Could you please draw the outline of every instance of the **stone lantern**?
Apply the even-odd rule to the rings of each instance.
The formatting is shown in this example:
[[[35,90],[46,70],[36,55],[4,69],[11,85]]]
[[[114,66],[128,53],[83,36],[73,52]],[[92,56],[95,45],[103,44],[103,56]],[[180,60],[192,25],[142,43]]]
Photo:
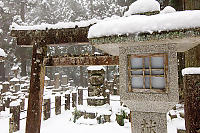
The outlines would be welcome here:
[[[160,14],[148,16],[144,15],[138,15],[139,11],[136,16],[131,12],[136,10],[130,7],[128,13],[123,17],[110,20],[95,24],[89,30],[88,36],[92,44],[97,48],[102,50],[107,53],[115,56],[119,56],[119,77],[121,101],[130,108],[131,111],[132,133],[167,133],[167,122],[166,113],[179,102],[178,85],[177,52],[183,52],[200,44],[200,32],[199,28],[192,28],[195,27],[200,27],[200,23],[189,23],[192,22],[196,22],[200,21],[199,15],[200,11],[191,11],[175,12],[168,14]],[[141,7],[144,5],[138,6],[138,3],[146,5],[142,2],[151,2],[157,4],[156,0],[137,0],[135,6],[133,2],[132,7],[136,8]],[[147,10],[143,12],[151,12],[151,7],[147,6]],[[183,22],[185,23],[178,23]]]

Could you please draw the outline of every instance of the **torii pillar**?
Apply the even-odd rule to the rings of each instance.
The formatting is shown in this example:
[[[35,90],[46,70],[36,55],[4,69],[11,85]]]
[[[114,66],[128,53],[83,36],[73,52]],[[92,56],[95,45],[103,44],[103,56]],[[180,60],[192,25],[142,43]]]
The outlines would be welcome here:
[[[30,89],[28,105],[27,117],[26,124],[26,133],[40,133],[41,120],[42,106],[43,96],[44,86],[45,72],[45,68],[44,59],[47,53],[47,46],[41,41],[37,42],[33,41],[34,45],[33,43],[32,63],[31,74]]]

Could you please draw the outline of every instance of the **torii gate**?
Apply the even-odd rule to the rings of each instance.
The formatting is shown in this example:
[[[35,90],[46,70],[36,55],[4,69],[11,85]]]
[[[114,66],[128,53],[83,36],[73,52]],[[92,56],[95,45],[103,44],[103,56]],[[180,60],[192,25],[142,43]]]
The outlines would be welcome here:
[[[32,54],[32,62],[31,73],[30,90],[28,104],[28,108],[26,124],[26,133],[40,133],[41,118],[42,108],[43,95],[44,85],[45,70],[45,66],[51,67],[52,66],[79,66],[102,65],[119,65],[119,57],[117,56],[89,56],[69,57],[71,56],[55,57],[51,56],[46,58],[47,52],[47,46],[72,45],[85,45],[90,43],[87,37],[89,28],[91,26],[83,27],[77,27],[75,28],[52,29],[40,30],[11,30],[11,36],[17,38],[17,45],[24,47],[33,47]]]

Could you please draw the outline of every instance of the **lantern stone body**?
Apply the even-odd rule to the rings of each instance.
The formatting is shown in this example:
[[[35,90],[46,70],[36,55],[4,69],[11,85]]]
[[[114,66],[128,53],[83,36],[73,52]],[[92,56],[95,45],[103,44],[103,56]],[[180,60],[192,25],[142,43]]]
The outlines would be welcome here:
[[[122,102],[123,102],[129,107],[132,112],[132,133],[138,133],[145,132],[145,130],[151,130],[160,133],[167,133],[167,123],[166,114],[174,105],[178,103],[179,99],[178,98],[178,86],[177,63],[177,59],[176,48],[174,45],[170,44],[157,44],[145,45],[131,46],[131,42],[129,46],[123,47],[119,47],[119,58],[120,86],[120,94]],[[150,92],[129,92],[128,90],[129,86],[128,67],[128,55],[132,55],[132,54],[136,55],[151,54],[156,54],[158,53],[164,53],[168,55],[168,62],[167,81],[166,83],[168,87],[166,88],[168,89],[163,92],[159,93],[148,91]],[[145,128],[149,128],[150,129],[145,129]]]

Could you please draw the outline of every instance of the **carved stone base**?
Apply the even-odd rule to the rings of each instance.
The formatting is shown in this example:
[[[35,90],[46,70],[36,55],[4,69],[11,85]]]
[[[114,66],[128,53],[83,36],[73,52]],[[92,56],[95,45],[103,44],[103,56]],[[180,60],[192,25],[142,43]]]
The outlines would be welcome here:
[[[132,121],[131,119],[132,125],[132,133],[167,133],[167,121],[166,114],[164,113],[152,113],[140,112],[136,112],[132,111],[131,116],[132,114]]]

